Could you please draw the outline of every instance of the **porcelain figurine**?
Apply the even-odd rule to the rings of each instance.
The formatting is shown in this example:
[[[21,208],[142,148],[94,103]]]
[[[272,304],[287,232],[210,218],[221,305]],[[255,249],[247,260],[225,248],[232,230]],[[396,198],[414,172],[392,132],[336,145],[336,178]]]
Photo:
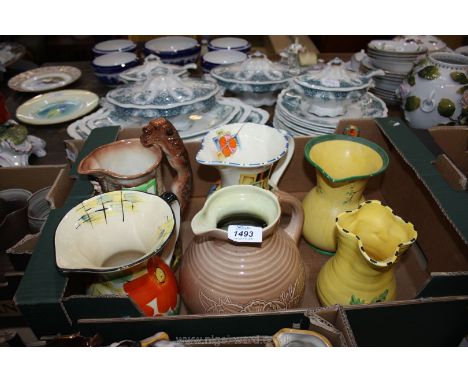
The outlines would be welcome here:
[[[340,58],[336,58],[327,63],[325,67],[317,70],[312,69],[294,79],[295,84],[294,89],[303,95],[301,102],[302,109],[306,112],[321,117],[335,117],[345,114],[348,106],[359,101],[366,95],[369,88],[374,86],[372,79],[373,76],[385,74],[382,70],[378,70],[370,72],[364,75],[348,70],[344,62]]]
[[[357,209],[339,214],[336,220],[336,224],[338,235],[338,246],[336,255],[323,266],[317,278],[317,292],[322,305],[330,306],[336,304],[346,305],[355,304],[366,304],[393,300],[397,297],[396,284],[393,268],[402,255],[416,241],[417,233],[412,224],[395,215],[389,207],[376,200],[369,200],[359,205]]]
[[[165,193],[161,197],[143,192],[131,190],[120,190],[98,195],[82,202],[70,210],[60,222],[55,233],[56,262],[59,269],[64,272],[77,272],[94,274],[95,280],[88,288],[87,293],[93,296],[112,295],[127,295],[132,299],[145,315],[152,316],[178,314],[180,301],[176,279],[171,268],[175,262],[174,250],[180,227],[180,212],[175,194]]]
[[[238,123],[226,125],[211,131],[204,136],[201,147],[196,156],[197,162],[205,165],[214,166],[219,170],[221,177],[220,187],[242,184],[250,184],[266,189],[272,188],[277,189],[279,180],[286,169],[293,155],[295,145],[293,137],[283,130],[278,130],[265,125],[260,125],[252,123]]]
[[[354,209],[364,200],[363,193],[370,177],[380,174],[388,167],[389,159],[385,151],[375,143],[363,138],[344,135],[329,134],[311,139],[305,146],[305,157],[316,169],[317,185],[305,196],[303,203],[305,218],[303,233],[304,238],[316,251],[330,256],[336,251],[337,243],[335,220],[339,213]]]
[[[428,58],[415,67],[400,87],[400,91],[405,117],[411,127],[419,129],[427,129],[437,125],[468,125],[468,57],[453,53],[431,53]]]
[[[46,154],[45,148],[46,144],[44,140],[32,135],[28,135],[28,131],[26,127],[20,125],[13,121],[8,121],[0,126],[0,167],[10,167],[29,166],[29,158],[32,154],[38,157],[44,157]]]
[[[300,202],[292,196],[279,191],[275,193],[257,187],[237,185],[223,188],[211,195],[207,200],[202,210],[198,212],[192,220],[191,226],[195,236],[184,254],[180,272],[180,285],[182,299],[190,312],[211,314],[228,313],[257,312],[291,309],[299,306],[303,297],[305,285],[305,268],[298,248],[303,220],[303,212]],[[240,243],[228,239],[228,228],[229,224],[255,225],[261,228],[262,236],[260,244]],[[285,228],[279,227],[279,220],[282,213],[280,204],[292,208],[291,220]]]
[[[109,144],[101,146],[94,150],[81,161],[78,167],[78,173],[96,177],[100,184],[103,192],[121,189],[131,189],[161,195],[165,190],[161,175],[160,164],[164,154],[177,174],[172,184],[172,189],[179,200],[183,211],[190,199],[192,180],[192,172],[185,147],[176,130],[170,122],[163,118],[150,121],[142,130],[141,138],[122,140]]]

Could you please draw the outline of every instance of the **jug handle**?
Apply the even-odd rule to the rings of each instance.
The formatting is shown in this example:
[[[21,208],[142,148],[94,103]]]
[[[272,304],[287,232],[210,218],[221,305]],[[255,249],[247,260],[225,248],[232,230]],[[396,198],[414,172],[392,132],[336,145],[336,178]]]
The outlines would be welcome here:
[[[292,214],[291,219],[288,225],[284,230],[292,239],[298,246],[301,237],[304,220],[304,213],[303,209],[302,204],[298,199],[287,193],[279,190],[275,190],[274,193],[277,195],[280,205],[290,206],[292,210]]]
[[[168,203],[172,210],[174,214],[175,220],[175,231],[170,243],[164,248],[162,257],[165,263],[172,269],[173,258],[176,245],[177,241],[179,237],[181,222],[181,211],[180,204],[175,194],[171,192],[164,192],[160,197]]]
[[[172,192],[176,195],[180,205],[181,211],[183,212],[190,200],[192,188],[192,172],[189,157],[183,142],[178,133],[176,128],[169,121],[164,118],[158,118],[149,122],[147,126],[143,127],[143,132],[139,139],[145,148],[157,144],[164,153],[170,165],[176,172],[176,176],[171,187]]]
[[[284,135],[288,142],[288,146],[287,153],[279,160],[275,169],[271,175],[269,180],[269,184],[274,190],[278,190],[278,184],[282,176],[290,162],[294,153],[295,147],[295,142],[293,136],[285,130],[281,129],[276,129]]]

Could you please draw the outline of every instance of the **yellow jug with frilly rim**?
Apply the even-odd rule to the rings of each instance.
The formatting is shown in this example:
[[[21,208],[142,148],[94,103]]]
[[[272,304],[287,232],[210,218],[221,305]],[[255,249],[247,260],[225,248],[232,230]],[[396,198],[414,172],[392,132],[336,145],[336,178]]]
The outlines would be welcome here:
[[[338,243],[337,251],[334,257],[330,258],[320,271],[317,281],[317,291],[320,302],[327,306],[335,304],[347,305],[352,304],[365,304],[384,301],[390,301],[396,299],[396,283],[393,270],[394,265],[405,251],[416,241],[417,235],[413,225],[393,213],[392,209],[376,200],[370,200],[360,204],[357,209],[339,214],[336,220]]]

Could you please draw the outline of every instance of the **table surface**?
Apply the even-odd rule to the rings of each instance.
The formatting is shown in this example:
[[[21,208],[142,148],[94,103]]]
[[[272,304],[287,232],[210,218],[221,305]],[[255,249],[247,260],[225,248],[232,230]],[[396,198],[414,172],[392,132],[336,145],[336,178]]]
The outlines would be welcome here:
[[[21,123],[28,128],[30,134],[42,138],[46,143],[47,156],[40,158],[31,155],[29,163],[32,165],[39,165],[62,164],[67,163],[64,140],[72,139],[67,132],[67,128],[73,121],[52,125],[38,126]],[[71,65],[81,70],[82,74],[78,80],[62,89],[81,89],[90,91],[96,93],[99,97],[103,97],[111,89],[99,81],[94,74],[90,61],[78,61],[76,62],[46,63],[41,66],[62,65]],[[4,78],[3,82],[0,85],[0,91],[5,97],[7,107],[14,120],[16,111],[19,105],[37,95],[36,93],[22,93],[13,90],[7,87],[8,78]],[[436,152],[437,148],[425,132],[416,132],[432,152]],[[351,54],[343,53],[338,54],[325,54],[318,56],[326,61],[337,56],[347,60]],[[389,116],[402,116],[400,109],[394,106],[389,106]],[[274,106],[262,107],[270,113],[270,118],[267,124],[272,125]],[[202,73],[195,73],[196,76]]]

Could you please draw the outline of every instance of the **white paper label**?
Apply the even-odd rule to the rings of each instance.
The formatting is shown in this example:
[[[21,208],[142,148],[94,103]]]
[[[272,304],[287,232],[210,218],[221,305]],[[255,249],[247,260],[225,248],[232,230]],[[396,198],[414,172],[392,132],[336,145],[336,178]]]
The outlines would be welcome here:
[[[238,242],[259,243],[263,242],[262,241],[262,228],[254,226],[232,225],[228,225],[228,239]]]

